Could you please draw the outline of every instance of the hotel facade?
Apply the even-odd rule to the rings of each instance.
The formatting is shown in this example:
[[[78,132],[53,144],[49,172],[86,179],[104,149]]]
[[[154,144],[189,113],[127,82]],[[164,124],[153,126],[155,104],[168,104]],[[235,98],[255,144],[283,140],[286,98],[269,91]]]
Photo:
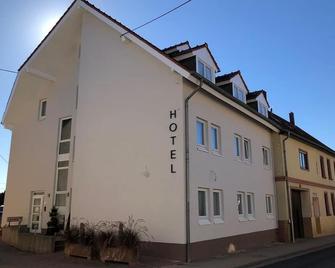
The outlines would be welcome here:
[[[281,136],[281,126],[270,117],[266,91],[250,91],[239,71],[219,76],[214,75],[221,71],[207,44],[191,47],[188,41],[163,49],[159,49],[86,1],[79,0],[74,2],[48,35],[20,68],[2,122],[4,126],[12,131],[12,140],[4,211],[2,226],[6,225],[8,217],[23,217],[22,224],[31,232],[44,233],[49,219],[48,213],[53,205],[57,206],[63,223],[97,222],[101,220],[127,220],[128,216],[144,219],[153,240],[146,249],[146,254],[188,261],[224,253],[232,246],[238,249],[262,245],[277,240],[278,214],[275,176],[281,176],[277,169],[273,146],[278,146],[276,139]]]

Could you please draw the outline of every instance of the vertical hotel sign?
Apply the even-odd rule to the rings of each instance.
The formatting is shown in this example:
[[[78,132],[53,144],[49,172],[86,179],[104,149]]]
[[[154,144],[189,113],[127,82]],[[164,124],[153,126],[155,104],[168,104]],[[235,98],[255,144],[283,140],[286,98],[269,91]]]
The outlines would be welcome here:
[[[176,172],[176,165],[175,161],[177,157],[176,156],[176,132],[178,128],[176,121],[177,119],[177,111],[175,110],[170,110],[169,116],[170,118],[169,128],[170,136],[170,144],[171,148],[169,153],[170,165],[170,172],[171,174],[175,174]]]

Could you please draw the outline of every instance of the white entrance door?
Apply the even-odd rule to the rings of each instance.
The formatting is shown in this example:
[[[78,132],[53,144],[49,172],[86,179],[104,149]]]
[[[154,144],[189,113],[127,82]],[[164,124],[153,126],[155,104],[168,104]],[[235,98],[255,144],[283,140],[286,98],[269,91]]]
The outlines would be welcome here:
[[[41,231],[41,216],[43,204],[43,195],[33,195],[32,200],[31,220],[31,224],[30,228],[31,232],[36,233],[40,233]]]

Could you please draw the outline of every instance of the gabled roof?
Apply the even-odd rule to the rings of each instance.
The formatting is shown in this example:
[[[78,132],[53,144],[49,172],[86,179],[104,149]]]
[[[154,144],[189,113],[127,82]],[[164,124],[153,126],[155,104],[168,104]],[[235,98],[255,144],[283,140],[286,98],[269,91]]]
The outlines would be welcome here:
[[[250,100],[256,99],[259,95],[263,94],[264,97],[266,101],[268,106],[270,107],[269,103],[267,99],[267,92],[264,90],[257,90],[259,91],[254,91],[247,94],[246,99],[247,97],[247,101]]]
[[[206,48],[209,53],[209,54],[213,61],[219,73],[220,69],[218,65],[209,48],[207,43],[203,43],[203,44],[192,47],[186,50],[180,51],[176,51],[168,54],[169,56],[174,58],[185,54],[190,53],[203,48]]]
[[[184,42],[180,42],[182,43],[175,44],[161,50],[164,52],[171,49],[178,47],[178,46],[187,45],[190,47],[189,42],[190,41],[186,41]]]
[[[292,126],[291,126],[290,122],[277,115],[272,112],[269,112],[269,119],[274,122],[274,123],[281,131],[286,133],[290,132],[290,135],[306,143],[332,155],[335,156],[335,151],[302,129],[296,125]]]
[[[130,29],[104,12],[99,9],[89,2],[85,0],[74,0],[74,1],[56,24],[48,34],[41,42],[20,67],[16,80],[16,81],[20,79],[21,70],[39,50],[44,45],[50,40],[50,36],[56,31],[58,27],[76,5],[85,9],[101,19],[103,21],[121,33],[121,37],[127,38],[135,43],[161,61],[169,66],[187,80],[193,83],[197,84],[199,80],[204,81],[203,90],[218,99],[237,110],[251,119],[256,121],[266,127],[277,132],[278,128],[271,123],[268,119],[263,117],[245,104],[235,99],[212,82],[208,81],[195,72],[191,72],[184,66],[176,60],[165,53],[160,49]],[[6,107],[1,123],[4,124],[5,118],[16,88],[16,82],[15,82]],[[205,46],[210,54],[214,62],[214,59],[206,43],[201,46]],[[196,49],[200,49],[201,45],[193,48]],[[220,98],[215,92],[219,93]],[[227,99],[222,99],[223,96]]]
[[[226,74],[219,76],[217,76],[215,80],[216,82],[217,83],[218,83],[231,80],[233,78],[237,75],[239,75],[240,76],[243,83],[248,92],[249,92],[248,86],[247,85],[244,80],[240,70],[239,70]]]

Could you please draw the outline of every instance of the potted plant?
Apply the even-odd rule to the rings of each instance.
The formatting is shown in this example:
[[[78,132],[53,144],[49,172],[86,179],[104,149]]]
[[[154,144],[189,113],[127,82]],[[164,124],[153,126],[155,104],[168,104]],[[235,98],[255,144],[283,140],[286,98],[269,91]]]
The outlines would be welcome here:
[[[131,264],[137,262],[138,258],[138,252],[142,235],[148,237],[148,232],[147,228],[143,225],[144,221],[139,219],[134,221],[133,217],[129,217],[127,223],[120,222],[112,225],[108,232],[102,232],[101,234],[103,242],[103,246],[100,250],[100,260],[105,263],[109,261],[114,262],[119,262]]]
[[[65,234],[66,240],[64,252],[66,256],[75,256],[90,259],[92,258],[94,239],[95,241],[95,232],[96,234],[95,228],[87,223],[85,224],[81,223],[79,227],[77,226],[71,226]]]
[[[58,214],[58,210],[54,205],[49,213],[49,215],[50,219],[48,223],[47,221],[47,235],[53,235],[58,232],[59,232],[59,225]]]

